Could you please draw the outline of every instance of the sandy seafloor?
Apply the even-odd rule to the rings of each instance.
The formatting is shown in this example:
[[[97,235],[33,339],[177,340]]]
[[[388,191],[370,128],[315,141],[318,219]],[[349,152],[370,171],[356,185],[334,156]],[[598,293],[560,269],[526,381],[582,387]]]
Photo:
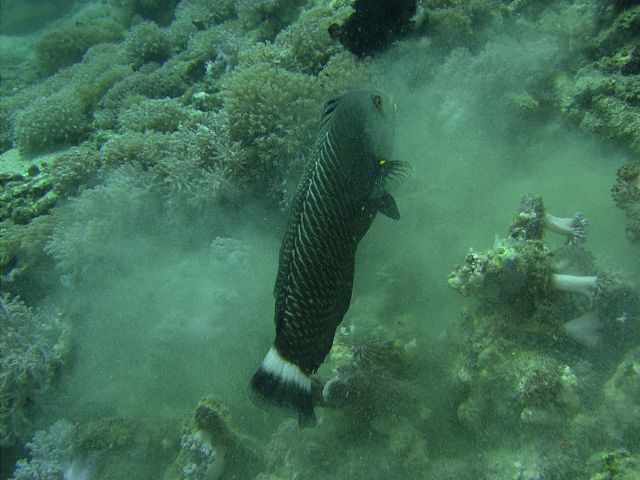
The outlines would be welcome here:
[[[3,218],[3,316],[17,294],[28,306],[55,311],[67,332],[65,354],[45,373],[46,390],[16,382],[11,388],[33,388],[13,404],[12,393],[2,392],[11,430],[2,449],[2,478],[67,479],[139,478],[360,479],[397,478],[510,480],[640,478],[640,338],[632,304],[628,309],[629,332],[588,346],[564,335],[562,315],[590,310],[585,302],[549,314],[539,331],[528,327],[534,314],[513,313],[499,301],[489,307],[472,296],[466,299],[447,285],[448,275],[470,251],[483,252],[505,235],[525,194],[540,195],[548,212],[565,217],[582,211],[589,221],[585,249],[593,255],[600,271],[612,272],[638,296],[639,248],[625,234],[625,216],[610,194],[619,166],[639,158],[632,145],[577,125],[562,109],[558,83],[591,61],[592,41],[605,26],[598,1],[557,1],[526,8],[511,1],[520,19],[486,24],[481,37],[462,35],[446,42],[422,24],[363,61],[370,86],[340,78],[341,88],[376,87],[394,95],[397,105],[395,157],[410,163],[414,172],[392,187],[402,218],[396,222],[379,215],[358,250],[354,294],[337,347],[317,374],[324,382],[334,376],[338,366],[350,363],[349,338],[391,341],[405,362],[399,379],[381,384],[341,408],[317,407],[318,427],[299,431],[294,420],[256,408],[248,399],[248,381],[273,340],[273,287],[290,188],[276,194],[264,187],[266,176],[299,175],[298,153],[275,146],[290,157],[259,168],[246,182],[230,160],[217,180],[236,193],[193,207],[188,193],[173,189],[169,198],[153,168],[129,171],[127,153],[114,165],[105,165],[105,146],[111,138],[138,134],[124,113],[145,100],[119,104],[111,128],[91,126],[71,144],[101,152],[91,177],[73,193],[59,197],[38,247],[8,262],[10,217]],[[57,93],[44,79],[65,73],[29,74],[39,63],[33,52],[40,36],[94,7],[104,17],[117,1],[78,5],[23,32],[3,26],[2,67],[4,100],[18,98],[23,88],[30,100],[8,101],[2,127],[12,139],[0,159],[2,172],[23,172],[72,147],[64,142],[42,148],[27,134],[20,135],[20,109],[30,109],[38,98]],[[251,1],[230,2],[244,19],[244,49],[298,22],[297,12],[311,11],[323,2],[273,1],[252,3],[270,13],[259,22],[249,15]],[[202,90],[216,97],[204,114],[232,109],[227,86],[205,76],[190,81],[175,102],[192,111],[199,110],[191,96]],[[192,418],[199,401],[211,394],[224,413],[224,435],[203,441]],[[501,337],[505,330],[479,327],[489,318],[522,323],[526,334]],[[467,11],[474,2],[423,2],[429,12]],[[126,14],[121,34],[125,39],[145,15]],[[274,97],[258,99],[280,115],[290,107]],[[236,130],[237,149],[273,146],[242,137]],[[542,240],[552,249],[562,245],[564,238],[547,232]],[[1,355],[28,347],[30,341],[7,342]],[[231,77],[251,59],[229,64],[220,75]],[[315,90],[308,98],[319,99],[310,118],[319,118],[323,93]],[[272,127],[265,107],[251,120]],[[539,422],[524,421],[525,409],[543,413]],[[216,2],[192,1],[179,6],[198,5],[198,15]],[[275,33],[254,33],[270,21],[274,14]],[[209,462],[224,457],[224,466],[206,469]],[[10,321],[44,321],[14,314]],[[86,116],[107,108],[99,100]],[[328,56],[345,52],[337,42]],[[571,294],[548,302],[573,302]],[[164,62],[179,56],[174,45]],[[171,20],[162,20],[159,28],[170,30]],[[635,13],[633,1],[619,7]],[[570,27],[549,27],[564,20]],[[3,0],[4,13],[15,10]],[[179,157],[169,168],[182,168]],[[253,149],[248,158],[263,159]],[[14,53],[26,52],[17,64]]]

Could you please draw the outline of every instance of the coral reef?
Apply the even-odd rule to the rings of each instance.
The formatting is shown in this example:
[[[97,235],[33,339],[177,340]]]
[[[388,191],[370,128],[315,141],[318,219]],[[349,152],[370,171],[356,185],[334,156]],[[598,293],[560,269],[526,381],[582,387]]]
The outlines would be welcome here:
[[[586,239],[585,233],[586,219],[580,213],[571,218],[561,219],[545,212],[542,199],[529,195],[523,197],[520,210],[512,223],[506,236],[496,240],[494,247],[486,252],[477,253],[472,250],[466,256],[465,263],[457,266],[448,278],[449,286],[464,295],[472,295],[481,300],[485,309],[499,309],[519,316],[531,316],[538,322],[551,325],[564,319],[563,333],[578,341],[595,344],[598,330],[606,330],[610,339],[637,334],[640,311],[639,299],[632,286],[612,274],[598,268],[581,245]],[[558,249],[551,248],[542,238],[545,230],[567,236],[566,246]],[[566,323],[567,314],[576,318]]]
[[[61,68],[81,61],[82,57],[91,46],[101,43],[115,42],[120,40],[122,36],[122,26],[113,20],[107,19],[83,18],[47,32],[40,36],[35,46],[36,61],[43,74],[52,74]]]
[[[476,433],[491,437],[513,428],[517,424],[519,429],[529,430],[539,428],[550,430],[560,427],[570,418],[577,413],[580,405],[578,394],[578,379],[569,365],[562,364],[548,354],[532,350],[527,351],[519,348],[517,343],[504,340],[485,341],[485,345],[474,345],[476,351],[469,352],[468,356],[474,364],[468,363],[457,372],[462,388],[468,389],[468,394],[457,410],[459,420],[467,427]],[[481,323],[489,323],[484,319],[475,319],[477,329]],[[489,326],[483,325],[483,333],[492,333]]]
[[[40,396],[49,386],[57,370],[63,363],[69,351],[69,326],[58,314],[45,310],[36,310],[26,305],[18,298],[3,296],[0,300],[0,348],[2,352],[0,359],[0,445],[5,446],[10,445],[17,440],[23,440],[31,427],[29,419],[32,413],[32,405],[37,404]]]
[[[73,425],[65,420],[59,420],[46,431],[37,431],[31,442],[26,443],[26,447],[29,452],[29,460],[22,459],[17,462],[13,480],[31,480],[35,479],[48,480],[54,480],[62,478],[75,478],[70,476],[73,462],[72,447]]]
[[[635,479],[640,468],[640,458],[636,455],[631,455],[627,449],[618,449],[613,451],[600,452],[597,456],[600,464],[598,469],[599,471],[590,477],[590,480],[631,480]]]
[[[191,428],[182,436],[179,453],[173,463],[165,473],[164,480],[215,480],[224,478],[253,479],[264,465],[264,460],[252,440],[237,433],[231,428],[227,408],[217,399],[211,395],[204,398],[198,405],[195,412],[195,429]]]
[[[627,3],[617,6],[612,5],[602,6],[598,16],[600,31],[587,43],[588,47],[585,52],[590,63],[581,65],[573,75],[559,76],[555,81],[555,86],[558,105],[565,115],[586,130],[617,141],[637,154],[640,150],[640,112],[637,82],[637,74],[640,68],[638,44],[640,15],[640,6]]]
[[[20,172],[0,174],[0,184],[4,185],[0,197],[2,204],[0,208],[0,221],[10,219],[13,223],[23,225],[40,216],[49,213],[52,208],[62,200],[77,193],[81,188],[91,186],[97,179],[97,173],[100,161],[98,153],[88,143],[80,147],[72,147],[60,153],[38,158],[36,162],[24,162],[24,171]]]
[[[640,348],[635,348],[628,352],[616,368],[612,376],[603,387],[603,402],[601,416],[607,424],[607,430],[609,435],[628,448],[632,448],[640,442]]]
[[[154,22],[142,22],[131,29],[126,37],[124,45],[124,49],[126,57],[132,65],[134,69],[137,69],[145,63],[154,62],[161,64],[169,58],[171,51],[171,47],[165,33]]]
[[[137,19],[141,18],[155,22],[161,25],[165,25],[171,22],[174,16],[175,9],[180,0],[109,0],[109,4],[119,11],[119,15],[124,23],[128,24]]]
[[[436,49],[451,49],[456,47],[463,46],[474,49],[487,40],[487,26],[496,25],[503,21],[502,17],[506,15],[504,4],[497,2],[441,2],[430,0],[417,0],[415,15],[410,19],[416,32],[427,34]]]
[[[54,223],[52,217],[48,215],[41,215],[24,225],[7,222],[0,223],[0,281],[1,287],[0,292],[23,296],[27,301],[41,299],[49,287],[54,284],[51,277],[51,265],[43,254],[43,248],[52,232]]]
[[[633,161],[622,166],[618,169],[616,182],[611,189],[612,196],[617,206],[625,212],[626,222],[626,232],[628,237],[633,243],[640,244],[640,161]]]
[[[84,104],[73,89],[64,89],[55,94],[33,102],[17,116],[14,133],[16,145],[22,153],[28,154],[39,153],[57,147],[67,145],[73,145],[85,138],[90,130],[90,124]]]
[[[322,395],[323,404],[330,408],[336,409],[344,415],[344,424],[351,423],[361,428],[382,417],[391,416],[395,418],[403,416],[410,416],[420,402],[417,389],[411,385],[409,376],[410,370],[407,356],[402,347],[391,342],[383,342],[372,340],[354,343],[347,329],[341,329],[335,341],[335,347],[331,354],[331,359],[335,364],[335,376],[324,384]]]
[[[75,280],[84,272],[111,268],[115,271],[126,268],[126,264],[117,261],[120,256],[111,251],[112,246],[104,241],[117,233],[132,237],[141,227],[141,218],[153,218],[156,211],[157,198],[149,190],[148,184],[136,169],[130,166],[125,166],[112,172],[103,184],[87,190],[53,213],[55,226],[43,250],[55,260],[57,272],[61,275],[63,285],[73,286]],[[132,243],[129,248],[134,248]]]
[[[469,252],[464,264],[458,266],[449,276],[449,285],[464,295],[472,295],[480,301],[479,306],[463,315],[461,330],[464,345],[456,371],[461,399],[458,408],[458,419],[468,428],[484,437],[499,436],[516,425],[525,432],[530,429],[552,431],[557,428],[572,428],[572,419],[582,411],[582,379],[576,368],[582,355],[591,355],[584,348],[596,348],[612,353],[633,347],[640,337],[640,298],[632,286],[598,268],[583,247],[584,216],[579,215],[566,219],[559,219],[545,212],[541,198],[528,195],[522,198],[521,207],[505,237],[496,240],[494,248],[482,253]],[[545,230],[567,236],[567,244],[554,249],[543,240]],[[572,355],[562,355],[556,345],[563,345]]]
[[[30,459],[19,461],[14,478],[121,478],[124,471],[131,478],[335,479],[416,478],[634,478],[638,468],[638,349],[640,310],[637,288],[601,266],[587,248],[587,220],[581,212],[564,218],[548,213],[540,197],[526,196],[509,229],[489,250],[471,251],[449,277],[449,286],[478,302],[462,316],[459,337],[434,334],[435,354],[415,331],[428,310],[416,312],[415,298],[427,297],[422,265],[381,266],[376,278],[386,288],[359,294],[351,329],[340,330],[325,372],[320,429],[300,433],[293,422],[265,421],[276,428],[264,452],[232,428],[227,409],[213,396],[203,399],[185,430],[160,422],[78,412],[27,439],[52,418],[34,420],[44,392],[67,355],[69,340],[66,316],[34,308],[57,286],[69,293],[93,275],[121,276],[131,271],[130,259],[149,250],[139,232],[155,232],[183,215],[189,218],[188,234],[211,242],[211,269],[228,281],[216,298],[220,305],[238,296],[234,271],[249,272],[262,252],[248,254],[233,232],[197,231],[225,206],[255,203],[275,209],[286,204],[300,168],[316,134],[323,102],[352,88],[379,83],[378,68],[398,67],[399,109],[413,102],[448,133],[483,125],[492,136],[530,140],[531,125],[546,125],[545,137],[553,135],[559,115],[603,139],[612,139],[635,155],[640,151],[638,7],[634,2],[409,0],[388,5],[385,19],[372,10],[374,2],[355,0],[109,0],[98,4],[78,1],[73,14],[55,21],[49,3],[38,2],[26,19],[24,4],[6,0],[0,22],[3,33],[22,24],[36,35],[2,40],[0,98],[0,322],[1,360],[0,445],[26,444]],[[626,231],[632,242],[640,242],[640,167],[635,159],[619,169],[612,197],[627,217]],[[175,346],[175,332],[183,329],[200,336],[193,323],[210,321],[183,313],[161,319],[147,331],[168,351],[190,353],[190,346]],[[381,50],[387,46],[410,61],[387,63]],[[175,356],[155,355],[155,367],[175,368]],[[425,89],[433,90],[436,110],[420,102]],[[188,275],[188,263],[171,267],[171,275]],[[277,213],[268,219],[270,229],[281,220]],[[482,455],[468,444],[470,431]],[[356,339],[359,327],[368,333]]]
[[[235,3],[236,12],[243,25],[246,29],[253,30],[257,41],[272,40],[278,32],[296,19],[304,2],[300,0],[237,0]]]
[[[49,480],[62,479],[89,479],[104,480],[122,477],[123,473],[133,478],[161,478],[166,455],[173,453],[173,430],[176,425],[149,419],[130,419],[119,417],[107,417],[90,419],[84,418],[77,422],[71,423],[65,420],[58,420],[46,430],[36,432],[31,441],[26,444],[29,455],[28,459],[17,460],[14,476],[14,480],[36,479]]]

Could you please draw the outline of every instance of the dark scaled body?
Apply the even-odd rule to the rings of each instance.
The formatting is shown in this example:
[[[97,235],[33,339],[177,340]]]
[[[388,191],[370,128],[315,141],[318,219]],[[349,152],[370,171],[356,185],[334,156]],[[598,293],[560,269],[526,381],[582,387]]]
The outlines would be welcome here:
[[[386,192],[386,183],[390,177],[407,171],[405,163],[388,160],[392,152],[395,120],[395,105],[390,97],[379,91],[355,91],[326,103],[323,114],[322,126],[313,155],[308,163],[292,206],[288,225],[281,247],[278,273],[274,290],[276,337],[272,347],[251,382],[252,389],[259,398],[297,411],[300,425],[311,425],[315,423],[311,394],[311,375],[316,372],[331,349],[335,331],[349,308],[353,283],[356,251],[360,241],[371,225],[378,211],[397,219],[399,215],[394,199]]]

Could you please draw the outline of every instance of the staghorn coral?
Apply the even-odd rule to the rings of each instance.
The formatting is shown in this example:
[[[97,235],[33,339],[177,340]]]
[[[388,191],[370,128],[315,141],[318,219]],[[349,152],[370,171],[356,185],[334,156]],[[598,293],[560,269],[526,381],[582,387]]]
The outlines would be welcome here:
[[[29,404],[37,402],[39,395],[47,389],[57,369],[64,361],[69,349],[69,326],[58,314],[45,310],[35,310],[24,303],[18,298],[11,298],[5,296],[0,299],[0,346],[2,353],[0,360],[0,445],[6,446],[23,437],[31,427],[29,420],[30,415]]]

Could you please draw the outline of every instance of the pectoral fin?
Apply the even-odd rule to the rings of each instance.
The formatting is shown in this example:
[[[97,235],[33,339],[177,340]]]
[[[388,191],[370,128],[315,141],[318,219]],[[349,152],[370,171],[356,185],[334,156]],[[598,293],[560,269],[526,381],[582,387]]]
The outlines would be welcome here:
[[[392,219],[396,220],[400,219],[400,215],[395,199],[389,193],[385,193],[385,194],[378,198],[377,201],[378,203],[377,208],[380,213]]]

